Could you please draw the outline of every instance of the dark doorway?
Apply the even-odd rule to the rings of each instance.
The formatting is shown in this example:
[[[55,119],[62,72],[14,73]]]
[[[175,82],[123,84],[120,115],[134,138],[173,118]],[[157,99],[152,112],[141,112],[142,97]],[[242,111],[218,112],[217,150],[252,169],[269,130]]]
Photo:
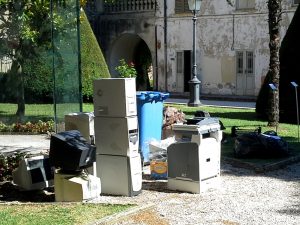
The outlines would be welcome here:
[[[192,64],[191,59],[191,51],[189,50],[185,50],[184,53],[184,92],[189,92],[189,83],[188,83],[191,79]]]
[[[152,79],[150,83],[150,79],[149,76],[153,78],[153,76],[151,76],[151,72],[152,60],[151,53],[147,45],[144,40],[140,39],[140,40],[137,44],[134,52],[133,61],[134,62],[137,73],[136,83],[137,85],[137,90],[152,90],[152,84],[151,86],[152,81]]]

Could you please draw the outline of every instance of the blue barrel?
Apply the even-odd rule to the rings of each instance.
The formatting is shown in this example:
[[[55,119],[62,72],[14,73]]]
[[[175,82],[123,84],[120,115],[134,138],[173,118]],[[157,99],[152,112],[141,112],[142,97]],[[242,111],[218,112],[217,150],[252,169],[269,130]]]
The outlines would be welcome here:
[[[149,91],[141,91],[136,93],[137,99],[137,109],[139,128],[139,148],[142,154],[143,162],[149,163],[149,142],[154,139],[157,140],[161,140],[162,131],[163,117],[163,101],[169,97],[169,93],[165,93]]]

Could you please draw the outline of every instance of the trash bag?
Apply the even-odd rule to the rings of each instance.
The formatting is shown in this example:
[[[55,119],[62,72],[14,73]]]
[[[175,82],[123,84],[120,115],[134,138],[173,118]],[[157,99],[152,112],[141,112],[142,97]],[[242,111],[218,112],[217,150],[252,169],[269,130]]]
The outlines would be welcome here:
[[[235,157],[240,158],[274,158],[285,157],[289,155],[289,150],[287,142],[280,137],[276,135],[276,132],[271,132],[269,131],[261,134],[256,132],[251,132],[240,135],[236,138],[234,147],[234,151]]]

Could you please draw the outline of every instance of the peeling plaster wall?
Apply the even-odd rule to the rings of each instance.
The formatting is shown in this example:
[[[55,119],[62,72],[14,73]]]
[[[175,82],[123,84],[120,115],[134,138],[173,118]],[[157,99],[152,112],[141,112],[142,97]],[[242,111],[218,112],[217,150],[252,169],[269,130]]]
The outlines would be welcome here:
[[[197,53],[197,67],[198,77],[201,82],[201,90],[202,94],[226,95],[236,95],[236,51],[253,51],[254,55],[254,86],[253,95],[257,96],[263,80],[268,70],[269,58],[269,49],[267,2],[266,0],[256,0],[255,9],[247,10],[237,10],[226,3],[226,1],[214,0],[203,0],[197,23],[197,35],[196,39]],[[176,51],[192,50],[192,13],[175,14],[175,1],[168,1],[168,31],[167,35],[168,39],[167,45],[168,53],[167,69],[168,79],[168,91],[174,92],[178,91],[176,83]],[[293,16],[294,9],[291,5],[291,0],[287,0],[283,2],[283,16],[281,32],[283,37]],[[162,66],[165,58],[161,57],[158,60]],[[162,15],[162,11],[159,11],[158,15]]]
[[[255,0],[255,9],[247,10],[237,10],[233,7],[227,4],[226,0],[203,0],[197,23],[197,35],[196,39],[197,53],[197,75],[201,82],[201,89],[202,94],[226,95],[236,95],[237,86],[236,63],[236,51],[253,51],[254,55],[254,89],[252,95],[256,96],[260,89],[263,80],[268,71],[269,57],[268,15],[267,0]],[[157,89],[163,91],[178,92],[179,88],[177,85],[177,61],[176,57],[178,51],[192,50],[192,13],[175,14],[175,0],[157,0],[157,8],[153,15],[141,13],[118,14],[101,16],[101,32],[97,36],[102,42],[101,46],[105,46],[105,55],[109,57],[110,51],[115,42],[123,33],[136,34],[144,40],[152,52],[153,64],[157,59],[157,65],[154,64],[154,78],[158,77]],[[283,0],[283,8],[281,33],[283,37],[291,21],[296,8],[292,4],[292,0]],[[164,17],[164,4],[167,4],[166,17],[166,21]],[[157,33],[157,43],[155,43],[155,26]],[[157,48],[157,58],[154,57]],[[166,36],[167,42],[163,43]],[[233,1],[234,6],[236,1]],[[165,48],[167,51],[165,55]]]

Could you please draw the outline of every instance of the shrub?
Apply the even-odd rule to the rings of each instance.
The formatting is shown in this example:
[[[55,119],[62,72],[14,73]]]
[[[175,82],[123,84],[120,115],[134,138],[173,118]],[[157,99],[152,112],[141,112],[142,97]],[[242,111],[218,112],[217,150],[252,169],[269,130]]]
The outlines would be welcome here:
[[[82,92],[84,97],[88,99],[92,97],[93,93],[93,80],[99,78],[109,78],[110,74],[106,63],[96,38],[86,16],[84,10],[81,13],[81,22],[80,26],[81,40],[81,48],[82,82]]]
[[[38,134],[42,134],[55,131],[54,130],[54,121],[52,120],[45,122],[39,120],[37,123],[34,123],[28,122],[24,124],[20,123],[16,123],[11,125],[7,125],[3,123],[0,120],[0,132],[12,132],[27,133]]]
[[[17,168],[19,164],[19,161],[24,157],[25,153],[14,153],[11,155],[5,156],[2,154],[0,154],[0,181],[8,181],[12,180],[12,174],[13,170]]]
[[[119,74],[121,78],[135,78],[137,76],[137,72],[133,63],[132,62],[128,64],[126,63],[124,59],[120,59],[122,60],[119,60],[120,64],[119,66],[115,67],[115,69]]]

